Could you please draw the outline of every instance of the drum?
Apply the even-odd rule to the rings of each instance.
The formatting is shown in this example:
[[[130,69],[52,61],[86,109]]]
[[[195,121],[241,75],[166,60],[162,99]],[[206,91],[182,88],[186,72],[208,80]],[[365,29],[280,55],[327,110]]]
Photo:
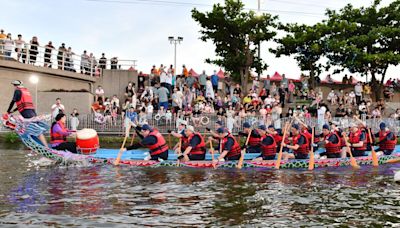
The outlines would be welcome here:
[[[97,133],[94,129],[89,129],[85,128],[76,132],[76,141],[77,149],[80,153],[85,154],[91,154],[96,153],[96,152],[99,147],[99,139]]]

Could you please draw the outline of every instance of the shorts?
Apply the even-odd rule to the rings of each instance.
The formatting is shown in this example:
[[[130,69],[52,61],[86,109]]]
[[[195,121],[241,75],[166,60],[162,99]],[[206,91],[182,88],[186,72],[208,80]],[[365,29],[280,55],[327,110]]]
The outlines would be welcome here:
[[[352,154],[354,157],[358,157],[365,156],[365,151],[363,150],[356,150],[352,148],[351,147]]]
[[[166,102],[159,102],[159,107],[162,107],[160,106],[164,107],[164,110],[167,110],[168,108],[168,101]]]
[[[165,151],[159,154],[155,155],[151,155],[151,159],[149,160],[153,160],[158,161],[159,158],[164,160],[168,160],[168,150]]]
[[[261,155],[257,157],[260,158],[260,157],[264,160],[275,160],[276,155],[269,155],[265,156],[261,154]]]
[[[190,160],[195,161],[201,160],[205,160],[205,153],[201,154],[189,154],[188,156]]]
[[[299,153],[295,154],[293,155],[295,155],[295,159],[307,159],[308,158],[308,154],[304,154]]]
[[[234,156],[228,157],[226,156],[224,159],[228,161],[230,161],[239,160],[241,156],[241,154],[239,154]]]

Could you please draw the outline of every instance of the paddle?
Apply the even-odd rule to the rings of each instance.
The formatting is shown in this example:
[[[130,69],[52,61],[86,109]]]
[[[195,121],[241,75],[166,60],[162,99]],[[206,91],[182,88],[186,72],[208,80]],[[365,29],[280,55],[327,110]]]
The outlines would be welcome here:
[[[344,131],[342,135],[344,140],[345,140],[347,149],[349,154],[350,154],[350,163],[352,167],[357,169],[361,167],[357,164],[357,163],[356,159],[353,156],[349,145],[348,144],[348,139],[345,133]]]
[[[132,135],[131,143],[130,141],[130,146],[134,145],[133,144],[134,139],[136,134],[134,132]]]
[[[377,155],[373,146],[373,144],[371,130],[372,129],[368,128],[368,132],[371,146],[371,151],[372,161],[372,165],[376,167],[379,166]]]
[[[180,159],[179,158],[181,155],[181,150],[182,140],[180,137],[179,142],[179,144],[177,149],[178,149],[177,163],[177,167],[179,167],[180,163]]]
[[[241,152],[241,155],[239,160],[237,164],[237,168],[240,169],[242,168],[244,159],[244,156],[246,152],[246,148],[244,148]],[[249,139],[251,135],[252,131],[251,127],[247,137],[245,144],[245,147],[248,145]]]
[[[212,161],[214,161],[214,149],[212,145],[212,140],[209,141],[210,147],[210,152],[212,157]],[[213,166],[215,170],[216,166],[213,162]]]
[[[400,162],[400,158],[393,158],[395,159],[391,159],[387,160],[387,163],[399,163]]]
[[[314,128],[312,128],[312,132],[311,147],[310,153],[309,164],[308,170],[313,170],[314,168],[315,161],[314,158],[314,150],[313,152],[314,148],[313,146],[314,142]]]
[[[115,161],[114,160],[114,165],[117,165],[115,166],[119,165],[119,161],[120,162],[124,147],[125,147],[125,144],[129,135],[130,129],[131,129],[131,125],[128,125],[130,126],[126,128],[126,131],[124,139],[121,147],[117,157]]]
[[[281,163],[283,147],[284,141],[286,137],[287,131],[290,124],[291,123],[287,122],[284,127],[284,131],[282,141],[280,147],[280,151],[279,151],[277,159],[275,164],[275,168],[278,169],[280,168],[280,163]]]

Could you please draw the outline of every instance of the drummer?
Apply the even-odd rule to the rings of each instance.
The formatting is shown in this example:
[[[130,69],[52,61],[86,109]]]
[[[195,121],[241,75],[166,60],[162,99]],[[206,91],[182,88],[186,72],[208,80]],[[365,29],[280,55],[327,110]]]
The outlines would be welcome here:
[[[213,163],[217,163],[218,161],[229,160],[239,160],[241,156],[241,149],[239,144],[236,140],[227,130],[227,129],[220,127],[217,131],[219,137],[222,141],[221,146],[222,146],[221,150],[222,152],[217,159],[213,161]]]
[[[147,147],[150,151],[150,159],[153,160],[157,160],[161,159],[166,160],[168,159],[168,146],[165,139],[158,130],[154,129],[145,123],[140,129],[140,134],[138,134],[140,138],[142,138],[141,142],[133,144],[132,146],[129,146],[124,149],[128,150],[137,149],[143,147]]]
[[[261,137],[258,131],[249,127],[251,127],[250,123],[246,122],[243,125],[243,132],[239,132],[239,135],[247,138],[249,135],[248,145],[246,149],[246,152],[249,153],[260,153],[261,151],[259,145],[261,141]],[[245,145],[241,148],[243,149],[246,147]]]
[[[206,145],[203,137],[200,133],[194,131],[194,127],[192,126],[187,126],[185,131],[185,135],[188,137],[188,145],[181,156],[177,158],[184,161],[195,160],[205,160],[205,156],[206,152],[205,145]]]
[[[65,126],[66,121],[66,117],[65,114],[61,113],[55,117],[55,122],[53,122],[50,131],[50,144],[53,149],[64,151],[65,150],[69,151],[73,153],[77,153],[76,144],[77,143],[71,142],[67,142],[67,136],[70,136],[74,134],[72,131],[68,130]]]

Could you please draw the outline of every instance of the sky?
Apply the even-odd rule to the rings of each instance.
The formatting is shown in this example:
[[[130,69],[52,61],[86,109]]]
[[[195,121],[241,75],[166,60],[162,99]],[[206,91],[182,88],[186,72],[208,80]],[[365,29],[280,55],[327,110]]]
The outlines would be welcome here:
[[[211,10],[214,3],[223,3],[223,1],[199,0],[70,0],[66,1],[58,0],[0,0],[3,11],[0,15],[0,28],[4,29],[6,33],[10,32],[15,39],[17,34],[22,34],[25,41],[29,41],[34,36],[38,36],[39,44],[43,46],[51,40],[54,46],[58,48],[62,42],[71,47],[76,54],[80,54],[85,50],[92,53],[99,58],[103,52],[109,58],[116,56],[121,60],[137,60],[137,70],[149,73],[152,65],[169,65],[174,63],[174,48],[168,40],[169,36],[180,36],[184,38],[182,43],[177,46],[177,69],[179,73],[183,64],[199,73],[204,69],[209,75],[214,70],[219,70],[218,66],[206,64],[204,60],[215,56],[213,43],[199,40],[201,27],[191,18],[191,11],[194,7],[203,12]],[[320,0],[261,0],[261,10],[279,16],[280,21],[286,23],[296,23],[313,24],[324,19],[325,8],[339,9],[349,3],[357,7],[371,4],[371,0],[338,0],[334,1]],[[264,42],[261,46],[261,56],[269,66],[268,70],[262,73],[272,75],[275,71],[293,78],[298,77],[301,72],[293,58],[289,57],[276,58],[267,50],[276,45],[272,42]],[[386,78],[400,78],[400,67],[390,66]],[[257,0],[243,0],[246,9],[257,10]],[[390,4],[390,0],[383,0],[382,5]],[[338,79],[347,72],[340,74],[333,77]],[[330,72],[325,72],[321,75],[322,79]],[[357,74],[356,78],[361,79]]]

